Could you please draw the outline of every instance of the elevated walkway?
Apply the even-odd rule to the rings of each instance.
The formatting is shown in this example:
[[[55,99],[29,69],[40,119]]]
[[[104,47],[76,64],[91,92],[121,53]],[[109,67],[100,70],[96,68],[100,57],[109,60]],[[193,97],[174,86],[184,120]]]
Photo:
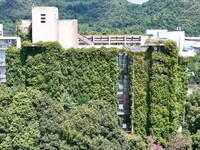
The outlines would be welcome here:
[[[94,42],[90,40],[86,37],[82,35],[78,34],[79,44],[80,46],[80,43],[84,43],[86,45],[94,45]]]
[[[147,38],[147,36],[135,35],[82,35],[78,34],[79,45],[117,45],[140,46],[144,45]]]

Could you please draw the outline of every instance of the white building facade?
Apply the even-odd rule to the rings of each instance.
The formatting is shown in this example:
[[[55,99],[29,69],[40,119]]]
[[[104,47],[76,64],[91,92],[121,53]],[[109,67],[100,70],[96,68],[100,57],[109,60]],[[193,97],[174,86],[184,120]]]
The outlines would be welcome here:
[[[152,37],[152,39],[157,40],[171,40],[175,41],[179,50],[179,53],[181,53],[183,49],[185,40],[185,31],[176,31],[160,30],[146,30],[146,34],[149,35],[153,36]]]
[[[176,42],[177,46],[179,49],[179,55],[186,57],[188,57],[196,55],[200,48],[200,37],[185,37],[185,32],[183,31],[177,31],[159,30],[146,30],[146,34],[149,35],[151,39],[156,40],[168,40],[166,39],[174,40]]]
[[[32,7],[32,21],[22,21],[22,28],[26,26],[28,22],[32,23],[32,42],[35,43],[41,41],[45,42],[52,41],[56,41],[60,43],[65,49],[73,47],[73,48],[77,48],[78,46],[78,22],[76,19],[70,20],[59,20],[59,15],[58,8],[56,7]]]

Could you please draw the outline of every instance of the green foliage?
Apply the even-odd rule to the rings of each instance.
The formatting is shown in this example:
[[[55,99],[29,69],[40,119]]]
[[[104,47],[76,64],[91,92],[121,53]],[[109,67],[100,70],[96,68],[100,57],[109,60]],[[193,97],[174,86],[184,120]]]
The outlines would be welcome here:
[[[194,89],[192,93],[189,97],[186,104],[186,121],[190,131],[193,133],[196,133],[200,128],[200,89],[199,87],[195,89]]]
[[[61,141],[62,137],[62,133],[61,124],[65,121],[66,117],[66,113],[64,109],[61,105],[60,102],[53,100],[52,99],[50,96],[44,93],[42,93],[36,90],[30,89],[29,91],[28,89],[29,97],[31,98],[33,106],[34,106],[37,113],[37,121],[39,124],[38,130],[40,131],[40,140],[39,145],[40,149],[48,150],[50,149],[55,150],[60,148]]]
[[[117,114],[115,113],[115,109],[113,106],[106,102],[100,101],[90,101],[87,105],[83,105],[76,108],[70,111],[67,116],[66,120],[63,125],[64,132],[63,136],[64,136],[63,146],[62,149],[68,148],[66,147],[76,150],[82,150],[86,149],[95,150],[119,150],[124,149],[129,150],[128,141],[125,135],[121,130],[121,128],[119,125]]]
[[[76,100],[75,104],[76,103],[80,104],[85,103],[91,99],[105,100],[105,99],[114,104],[116,104],[118,78],[120,71],[117,65],[116,58],[118,54],[118,50],[114,49],[108,49],[104,48],[98,49],[90,48],[92,49],[81,49],[79,50],[71,49],[64,51],[58,43],[53,42],[41,43],[36,43],[33,47],[29,42],[24,42],[22,49],[15,56],[15,52],[9,50],[7,56],[8,61],[7,64],[7,75],[8,85],[14,85],[20,83],[24,83],[25,79],[25,87],[31,87],[36,88],[44,91],[48,93],[55,98],[59,98],[65,90],[72,98],[73,96]],[[22,78],[19,76],[15,76],[15,74],[17,69],[24,71]],[[18,67],[14,66],[13,63],[19,61],[19,56],[21,56],[21,60]],[[15,79],[17,82],[13,83]]]
[[[193,146],[192,145],[193,150],[196,150],[200,149],[200,131],[196,131],[198,132],[192,136]]]
[[[116,105],[117,89],[118,79],[120,71],[118,67],[117,68],[117,63],[116,58],[118,54],[116,49],[108,49],[104,48],[98,49],[90,48],[92,49],[82,49],[78,50],[72,49],[64,51],[63,58],[61,63],[63,76],[64,76],[62,81],[64,86],[67,90],[69,94],[76,98],[84,96],[88,99],[89,98],[93,100],[106,100]]]
[[[81,109],[87,107],[91,106],[90,100],[100,100],[109,102],[112,106],[116,108],[117,102],[117,88],[119,75],[124,73],[130,77],[131,114],[132,129],[134,133],[143,137],[150,135],[154,136],[156,140],[166,146],[167,139],[172,135],[175,134],[179,126],[183,124],[184,102],[186,98],[187,88],[187,78],[186,69],[187,61],[182,58],[178,58],[178,51],[174,42],[167,41],[163,44],[166,46],[151,47],[145,52],[135,52],[123,50],[102,48],[98,49],[93,48],[89,49],[73,49],[63,50],[59,44],[54,42],[38,43],[32,45],[28,42],[24,42],[22,49],[16,55],[15,51],[8,50],[7,75],[8,85],[15,85],[19,83],[27,88],[36,89],[47,92],[50,96],[48,99],[53,98],[55,102],[59,102],[62,107],[69,112],[80,111],[76,109],[77,105],[82,105]],[[117,60],[118,53],[128,53],[129,68],[127,72],[120,69]],[[113,148],[109,143],[109,139],[104,141],[104,137],[99,137],[91,144],[88,137],[85,139],[81,139],[80,143],[75,139],[78,145],[85,140],[87,146],[81,149],[87,149],[88,145],[98,144],[103,141],[109,147],[102,147],[108,149]],[[49,145],[55,147],[60,143],[59,137],[60,133],[55,133],[53,126],[50,134],[56,134],[56,142]],[[11,64],[16,61],[20,70],[23,74],[23,78],[16,76],[14,70],[17,70],[16,66]],[[67,145],[62,140],[63,149],[68,149],[72,146]],[[43,135],[40,136],[44,136],[44,141],[53,139]],[[61,115],[61,107],[57,113]],[[79,127],[76,133],[78,137]],[[53,119],[56,114],[52,114]],[[59,131],[59,126],[55,125]],[[13,56],[21,57],[20,59]],[[11,79],[15,76],[15,80]],[[50,108],[49,112],[53,112]],[[116,109],[112,112],[116,113]],[[9,62],[9,59],[14,60]],[[47,146],[44,143],[43,147]],[[68,127],[73,129],[72,126]],[[80,119],[78,117],[76,121]],[[59,122],[57,119],[55,122]],[[115,134],[114,130],[112,133]]]
[[[166,145],[167,138],[173,134],[176,134],[177,129],[183,123],[184,103],[186,99],[187,87],[187,79],[186,68],[187,62],[182,58],[178,58],[178,51],[176,45],[173,41],[164,41],[164,47],[160,46],[156,47],[150,47],[146,53],[142,52],[134,53],[129,57],[130,63],[130,73],[131,85],[130,90],[132,105],[132,114],[131,118],[132,122],[133,132],[140,135],[145,136],[146,134],[154,136],[156,139],[164,145]]]
[[[146,139],[144,139],[139,135],[131,134],[126,135],[128,136],[129,141],[131,150],[133,149],[136,150],[142,150],[147,149],[147,144],[145,140]]]
[[[188,71],[190,75],[189,81],[191,81],[195,82],[199,84],[200,82],[200,55],[198,54],[193,57],[189,57],[188,64]]]
[[[31,101],[27,94],[22,92],[18,92],[13,98],[12,102],[9,106],[7,110],[7,113],[4,114],[8,122],[8,127],[7,133],[4,139],[0,145],[1,150],[2,149],[28,149],[32,150],[35,149],[39,149],[38,143],[39,141],[40,136],[40,132],[38,129],[39,125],[36,119],[36,112],[33,106],[32,105]]]
[[[175,149],[182,150],[192,150],[192,140],[190,136],[186,136],[179,134],[181,135],[177,135],[173,137],[170,137],[168,142],[167,145],[167,150],[177,150]]]
[[[186,100],[187,100],[188,83],[187,65],[187,59],[183,57],[179,57],[177,69],[176,75],[177,73],[178,86],[176,87],[177,93],[177,101],[180,105],[179,104],[178,110],[180,114],[179,121],[180,124],[185,123],[185,117],[184,119],[185,111],[182,111],[186,108],[184,108]]]
[[[153,52],[152,55],[152,62],[150,82],[150,99],[151,103],[150,105],[151,109],[150,122],[151,122],[150,133],[151,135],[156,137],[161,143],[165,145],[166,144],[166,140],[164,140],[170,136],[170,135],[175,133],[178,128],[179,124],[180,110],[177,109],[182,105],[178,102],[176,95],[178,91],[177,90],[178,83],[177,76],[176,71],[177,73],[178,59],[178,50],[177,50],[175,42],[169,41],[167,41],[163,44],[165,44],[163,48],[157,49],[158,52]]]
[[[50,94],[51,94],[52,97],[59,97],[63,91],[64,89],[61,83],[62,74],[60,61],[61,57],[60,54],[61,54],[63,50],[61,46],[58,43],[54,42],[48,42],[46,43],[38,43],[33,46],[25,45],[23,47],[21,51],[22,54],[25,59],[26,60],[22,60],[25,62],[23,66],[21,66],[25,68],[25,72],[26,80],[25,78],[26,86],[28,87],[30,86],[36,88],[40,90],[43,90]]]
[[[4,85],[0,85],[1,92],[0,93],[0,111],[1,109],[0,118],[1,127],[0,134],[0,149],[35,149],[33,150],[42,149],[59,149],[61,142],[62,138],[62,134],[61,125],[65,120],[66,113],[63,108],[58,101],[52,100],[52,98],[46,94],[41,92],[37,90],[30,89],[26,90],[21,87],[13,87],[9,88]]]
[[[145,53],[140,52],[133,54],[129,57],[129,59],[130,67],[129,65],[130,75],[130,92],[132,105],[131,110],[132,110],[132,114],[131,118],[133,121],[132,126],[133,124],[134,133],[142,135],[145,135],[146,133],[146,129],[148,112],[147,93],[148,84],[147,86],[148,79],[148,74],[147,70],[148,66],[148,62],[145,59]]]
[[[6,65],[6,75],[7,79],[8,79],[6,83],[8,86],[19,85],[24,85],[25,81],[24,68],[22,67],[22,63],[20,53],[20,49],[18,49],[15,47],[9,47],[6,51],[6,64],[10,64],[8,65]]]
[[[3,0],[0,4],[0,10],[1,8],[0,17],[1,23],[3,23],[5,27],[5,33],[15,33],[15,26],[14,24],[17,19],[31,19],[31,8],[33,5],[38,6],[55,6],[59,8],[60,14],[60,19],[68,19],[77,18],[79,21],[79,29],[80,33],[85,34],[139,34],[144,33],[146,29],[151,29],[149,28],[176,30],[177,26],[181,26],[183,30],[185,30],[187,35],[195,36],[199,36],[200,31],[199,26],[200,25],[199,16],[200,2],[197,0],[164,0],[150,0],[146,3],[142,5],[138,5],[132,4],[125,0],[89,0],[85,1],[81,0],[66,0],[68,1],[60,0],[61,1],[52,0],[46,1],[48,0],[19,0],[21,1],[13,0]]]

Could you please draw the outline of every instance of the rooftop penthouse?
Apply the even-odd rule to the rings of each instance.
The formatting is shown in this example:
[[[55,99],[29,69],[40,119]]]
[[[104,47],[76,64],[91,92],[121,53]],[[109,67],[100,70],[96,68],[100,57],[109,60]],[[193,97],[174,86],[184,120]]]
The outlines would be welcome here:
[[[32,42],[35,43],[41,41],[45,42],[52,41],[56,41],[60,43],[65,49],[72,47],[77,48],[78,46],[78,21],[75,19],[59,20],[59,15],[58,8],[56,7],[32,7],[32,20],[22,20],[22,23],[21,28],[25,33],[27,32],[27,28],[32,24]]]

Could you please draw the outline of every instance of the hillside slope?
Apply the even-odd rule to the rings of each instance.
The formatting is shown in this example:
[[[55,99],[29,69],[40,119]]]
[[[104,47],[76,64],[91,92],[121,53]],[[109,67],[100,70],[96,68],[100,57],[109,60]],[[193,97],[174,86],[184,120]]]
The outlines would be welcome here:
[[[200,0],[152,0],[142,5],[136,5],[126,1],[127,0],[58,0],[60,1],[52,0],[0,0],[0,23],[3,23],[5,27],[6,33],[14,33],[14,24],[16,19],[31,19],[31,8],[33,5],[38,6],[55,6],[59,8],[60,16],[61,19],[66,19],[75,18],[79,20],[79,31],[83,34],[99,34],[97,33],[106,34],[129,33],[133,34],[137,34],[144,33],[145,29],[155,28],[164,29],[175,30],[177,26],[181,26],[183,30],[185,30],[187,35],[194,36],[198,36],[200,33],[200,28],[198,28],[200,21],[198,17],[200,14]]]

